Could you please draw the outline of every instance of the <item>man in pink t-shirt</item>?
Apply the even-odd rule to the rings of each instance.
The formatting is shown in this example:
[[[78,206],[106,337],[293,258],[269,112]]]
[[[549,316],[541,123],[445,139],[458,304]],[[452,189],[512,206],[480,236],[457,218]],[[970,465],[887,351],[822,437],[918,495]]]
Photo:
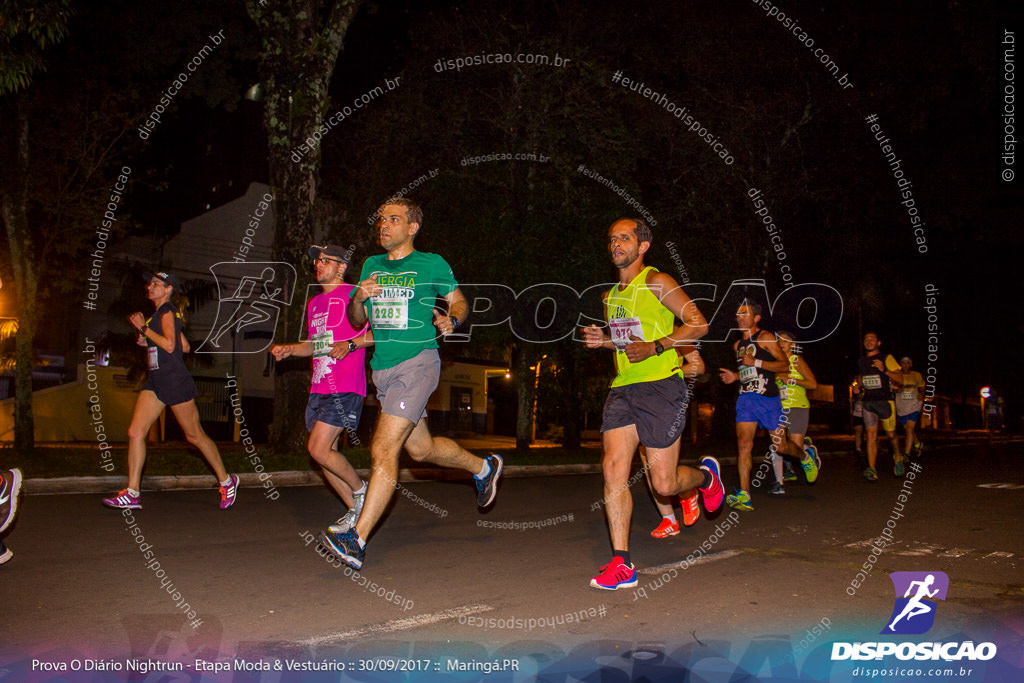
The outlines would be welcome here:
[[[336,446],[343,429],[347,432],[352,444],[360,445],[356,433],[366,393],[365,349],[374,342],[368,325],[358,331],[349,324],[346,311],[354,286],[344,282],[343,278],[352,253],[336,245],[313,246],[309,251],[322,292],[309,300],[307,307],[308,338],[298,343],[275,345],[270,350],[277,362],[290,356],[311,357],[313,371],[309,400],[306,411],[306,426],[310,434],[307,445],[309,453],[322,468],[327,481],[349,508],[348,513],[332,527],[347,530],[355,525],[363,506],[366,485]]]

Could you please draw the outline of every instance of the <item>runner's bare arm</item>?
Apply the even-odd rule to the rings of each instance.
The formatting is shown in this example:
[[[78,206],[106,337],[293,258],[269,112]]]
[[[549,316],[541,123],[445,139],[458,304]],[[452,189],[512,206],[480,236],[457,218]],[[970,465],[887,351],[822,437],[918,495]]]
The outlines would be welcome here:
[[[353,294],[346,311],[349,322],[354,328],[360,328],[366,325],[368,319],[368,315],[365,303],[367,299],[379,293],[382,287],[376,283],[377,274],[375,273],[368,278],[360,282]]]
[[[346,340],[342,340],[333,344],[328,354],[329,357],[339,360],[344,359],[350,352],[350,341],[354,344],[356,349],[373,345],[372,329],[367,328],[366,332],[362,335]]]
[[[458,319],[460,325],[464,323],[469,314],[469,308],[467,300],[459,287],[457,287],[444,297],[447,303],[448,314],[435,316],[435,324],[444,334],[448,334],[454,331],[455,326],[451,320],[453,317]]]
[[[606,335],[602,329],[593,324],[586,327],[580,328],[583,343],[588,348],[595,349],[599,348],[616,349],[609,335]],[[602,293],[602,304],[606,301],[609,292]],[[603,306],[605,313],[605,318],[607,323],[607,307]]]
[[[720,377],[723,383],[728,384],[734,383],[738,378],[738,374],[734,371],[730,369],[720,367],[719,369]],[[738,350],[739,340],[733,343],[734,354]]]
[[[303,357],[308,357],[312,355],[312,341],[308,340],[302,342],[287,344],[275,345],[271,347],[270,352],[274,356],[275,360],[279,361],[290,356]]]
[[[696,305],[671,276],[661,272],[648,274],[647,282],[648,288],[658,297],[662,304],[676,316],[683,324],[675,326],[672,333],[659,340],[664,347],[677,347],[689,341],[697,340],[705,336],[708,331],[708,323]]]
[[[787,372],[789,369],[789,363],[777,342],[775,335],[766,331],[761,331],[755,341],[762,348],[768,351],[776,360],[772,361],[759,361],[752,356],[747,354],[741,359],[744,365],[763,368],[765,370],[775,373]],[[758,361],[761,365],[757,365]]]
[[[150,327],[143,328],[139,332],[147,339],[163,350],[168,353],[173,353],[176,347],[176,335],[172,335],[168,337],[157,333]],[[175,314],[167,310],[161,318],[161,329],[166,330],[174,330]],[[140,314],[134,314],[130,319],[134,326],[136,320],[136,315],[141,316]],[[137,329],[142,325],[136,325]]]
[[[699,376],[705,372],[705,364],[698,350],[694,349],[683,354],[683,358],[685,362],[681,367],[684,378],[694,378]],[[678,352],[681,347],[676,347]]]
[[[818,384],[814,375],[804,358],[800,357],[797,362],[796,369],[805,379],[798,379],[792,380],[796,385],[808,389],[813,389],[817,388]],[[781,373],[776,377],[789,380],[789,372]]]

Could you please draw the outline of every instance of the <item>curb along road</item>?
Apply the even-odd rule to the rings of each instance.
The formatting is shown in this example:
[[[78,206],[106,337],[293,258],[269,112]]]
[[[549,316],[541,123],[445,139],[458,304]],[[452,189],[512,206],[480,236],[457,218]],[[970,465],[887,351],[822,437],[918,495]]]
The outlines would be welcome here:
[[[90,493],[108,492],[122,487],[126,478],[122,475],[48,478],[32,478],[24,481],[22,491],[27,494]],[[269,477],[275,487],[319,486],[324,484],[321,474],[315,471],[280,471],[267,473],[260,474],[243,472],[238,473],[242,488],[264,488],[263,482]],[[569,464],[553,466],[538,465],[524,466],[505,466],[503,476],[511,478],[589,474],[601,473],[601,464]],[[216,487],[216,479],[211,475],[161,476],[143,477],[142,490],[200,489]],[[470,475],[462,471],[436,468],[404,468],[399,471],[399,481],[405,483],[425,481],[446,481],[468,479]],[[939,450],[986,442],[983,438],[949,444],[930,446],[927,450]],[[851,450],[822,452],[830,459],[851,456],[855,453]],[[679,463],[697,467],[699,458],[683,458]],[[999,443],[1024,441],[1024,437],[999,438]],[[723,465],[734,465],[736,457],[718,458]],[[361,478],[368,479],[371,470],[361,468],[358,473]]]

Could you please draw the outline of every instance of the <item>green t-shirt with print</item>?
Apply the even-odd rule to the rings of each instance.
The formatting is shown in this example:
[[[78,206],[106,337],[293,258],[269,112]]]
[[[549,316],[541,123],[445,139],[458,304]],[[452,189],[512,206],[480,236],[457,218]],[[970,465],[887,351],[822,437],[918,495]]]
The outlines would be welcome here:
[[[403,259],[389,260],[386,254],[371,256],[364,263],[360,277],[361,281],[377,275],[377,283],[383,287],[383,292],[365,301],[374,337],[374,349],[370,368],[377,370],[389,368],[413,357],[424,350],[438,347],[437,339],[440,333],[433,323],[433,311],[438,304],[437,298],[446,296],[458,287],[450,265],[438,254],[414,251]]]

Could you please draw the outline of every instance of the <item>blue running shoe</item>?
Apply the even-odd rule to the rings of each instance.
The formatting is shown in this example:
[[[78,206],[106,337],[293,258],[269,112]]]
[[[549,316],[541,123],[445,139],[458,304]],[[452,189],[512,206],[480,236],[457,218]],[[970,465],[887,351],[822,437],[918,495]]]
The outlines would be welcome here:
[[[503,460],[501,456],[496,454],[492,454],[485,460],[490,467],[489,473],[482,480],[474,475],[474,480],[477,490],[478,507],[484,508],[490,505],[494,500],[497,492],[497,488],[503,467]]]
[[[357,532],[352,529],[344,533],[337,534],[327,531],[321,533],[319,537],[320,544],[332,551],[345,565],[357,570],[361,569],[365,554],[365,548],[360,545]]]

